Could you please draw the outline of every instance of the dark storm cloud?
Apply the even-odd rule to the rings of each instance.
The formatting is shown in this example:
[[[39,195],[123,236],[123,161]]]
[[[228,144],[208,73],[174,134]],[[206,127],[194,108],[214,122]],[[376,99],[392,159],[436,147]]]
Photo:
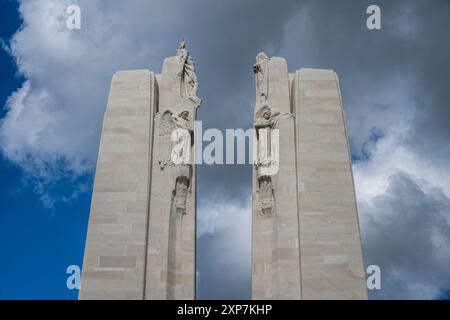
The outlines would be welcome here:
[[[209,3],[202,1],[189,2],[190,9],[186,16],[187,26],[183,29],[192,53],[197,62],[197,67],[200,84],[200,94],[204,102],[198,113],[199,119],[203,121],[203,129],[217,128],[223,131],[227,128],[250,128],[252,121],[252,112],[255,96],[255,83],[252,68],[257,52],[262,49],[282,46],[284,23],[294,15],[299,6],[296,1],[287,1],[278,6],[266,1],[232,1]],[[222,199],[227,198],[237,201],[244,201],[247,197],[251,182],[251,167],[247,165],[231,166],[203,166],[199,167],[199,193],[203,195],[199,200],[220,195]]]
[[[332,68],[338,72],[347,119],[353,157],[367,162],[366,148],[376,150],[376,144],[397,127],[405,125],[409,128],[405,137],[398,146],[412,151],[415,157],[437,170],[448,172],[450,155],[450,127],[449,123],[450,81],[450,45],[445,30],[450,29],[450,3],[446,1],[376,1],[381,8],[382,30],[370,31],[365,26],[365,10],[372,1],[309,1],[304,4],[299,19],[295,18],[287,23],[286,36],[289,40],[279,53],[286,57],[291,68],[305,67]],[[422,190],[413,178],[404,173],[391,176],[388,190],[376,198],[371,205],[359,198],[359,212],[363,222],[362,231],[365,265],[378,264],[382,267],[383,291],[369,291],[372,298],[435,298],[450,287],[449,276],[449,200],[440,189]],[[449,185],[441,180],[427,181],[432,185]],[[379,138],[373,141],[374,131]]]
[[[33,160],[32,166],[51,165],[61,157],[81,171],[93,169],[97,152],[102,120],[108,94],[108,87],[112,74],[118,70],[147,68],[160,73],[164,57],[174,55],[179,41],[184,38],[196,64],[200,85],[199,96],[204,100],[197,117],[203,121],[203,129],[250,128],[252,120],[252,110],[255,97],[255,87],[252,66],[258,50],[272,51],[283,44],[283,26],[299,9],[298,1],[286,1],[281,4],[268,1],[142,1],[122,2],[78,0],[72,2],[80,6],[82,14],[82,29],[76,32],[64,31],[65,7],[64,2],[52,1],[42,2],[24,1],[21,10],[25,26],[11,42],[11,50],[17,59],[20,70],[30,80],[29,85],[18,91],[10,106],[19,116],[10,115],[4,127],[4,142],[10,151],[10,159],[22,165],[29,159]],[[248,200],[251,184],[251,167],[247,165],[205,166],[199,166],[197,198],[199,206],[198,217],[207,220],[213,208],[201,209],[207,201],[218,204],[231,203],[236,205],[233,210],[240,211]],[[222,250],[223,265],[231,264],[234,258],[249,242],[250,231],[241,231],[236,224],[217,225],[215,232],[201,235],[199,246],[205,247],[198,256],[201,279],[212,279],[218,275],[208,263],[213,251]],[[237,279],[247,278],[247,289],[236,286],[222,294],[231,297],[248,295],[249,270],[250,256],[248,252],[240,257],[242,264],[235,266],[233,276]],[[223,278],[229,283],[237,282],[220,276],[216,281],[223,285],[211,285],[207,295],[218,296],[220,288],[226,288]],[[246,245],[226,238],[233,236],[235,240],[244,239]],[[244,213],[249,217],[250,211],[247,205]],[[227,216],[227,209],[223,208],[221,213]],[[35,141],[29,141],[30,137],[36,137]],[[208,241],[206,247],[203,238]]]
[[[371,31],[366,28],[366,9],[370,1],[309,1],[303,3],[295,14],[272,25],[283,28],[282,38],[272,39],[270,33],[265,34],[264,41],[276,43],[265,50],[271,55],[280,55],[286,57],[291,71],[303,67],[332,68],[338,72],[348,121],[353,154],[358,158],[364,159],[362,152],[367,145],[372,143],[374,132],[381,138],[393,128],[404,122],[409,126],[408,136],[403,143],[413,150],[418,157],[436,166],[440,165],[448,168],[450,131],[448,123],[450,92],[446,87],[450,79],[449,65],[450,42],[442,38],[442,31],[450,28],[450,11],[448,2],[383,1],[378,3],[382,11],[382,31]],[[443,223],[449,211],[448,200],[441,191],[423,192],[408,176],[396,175],[391,178],[391,185],[386,194],[377,199],[374,206],[368,207],[361,201],[361,216],[369,220],[383,211],[389,212],[385,221],[367,223],[362,230],[365,249],[366,265],[379,264],[383,272],[383,290],[379,292],[370,291],[372,297],[396,298],[400,297],[433,298],[450,286],[448,279],[448,255],[445,249],[448,244],[448,224]],[[215,188],[224,188],[236,182],[242,187],[249,175],[243,180],[230,175],[224,180],[211,174],[209,183],[205,183],[204,195]],[[248,73],[242,72],[253,60],[241,64],[239,76],[247,82],[235,80],[249,92],[254,90],[253,77]],[[236,101],[252,100],[253,96],[243,94],[242,100],[229,96]],[[213,181],[222,181],[221,187],[208,188]],[[226,112],[236,110],[231,103]],[[223,195],[230,194],[233,190],[224,190]],[[230,174],[231,170],[223,170],[225,175]],[[411,234],[411,227],[418,231]],[[212,173],[219,169],[209,168]],[[252,115],[247,111],[247,120]]]
[[[384,195],[375,198],[370,204],[364,202],[360,203],[360,215],[363,232],[364,256],[366,265],[379,265],[381,269],[381,290],[369,290],[371,298],[384,299],[402,299],[435,298],[450,287],[450,275],[448,269],[450,262],[450,219],[448,215],[450,211],[450,199],[440,191],[432,188],[404,173],[399,173],[390,177],[389,186]]]
[[[251,268],[249,256],[251,255],[250,242],[248,238],[238,236],[230,237],[236,232],[228,228],[222,228],[213,234],[208,233],[202,236],[198,240],[197,249],[201,254],[201,258],[197,262],[197,297],[200,299],[249,299],[251,296]]]
[[[205,122],[205,127],[239,127],[248,128],[251,124],[251,111],[254,99],[254,79],[249,67],[253,64],[255,52],[262,48],[271,55],[280,55],[286,57],[291,72],[302,67],[332,68],[338,72],[347,115],[353,155],[360,157],[365,143],[370,142],[371,135],[374,130],[383,132],[402,121],[408,121],[412,127],[408,138],[410,146],[420,155],[432,155],[425,157],[435,165],[446,165],[450,156],[450,126],[449,110],[450,92],[447,88],[450,81],[450,43],[439,30],[446,30],[450,25],[450,4],[446,1],[383,1],[377,2],[382,11],[382,30],[372,32],[366,28],[366,8],[372,1],[304,1],[294,5],[289,2],[273,7],[258,2],[241,6],[237,3],[231,3],[226,13],[211,19],[206,33],[196,29],[195,38],[205,40],[197,43],[203,48],[206,43],[208,48],[202,49],[198,60],[200,79],[207,79],[201,84],[205,99],[204,108],[200,109],[199,115]],[[209,179],[203,180],[206,192],[215,191],[228,194],[222,189],[232,185],[239,190],[249,184],[248,177],[249,166],[228,168],[200,168]],[[219,187],[214,181],[222,181]]]
[[[449,120],[450,44],[445,34],[450,27],[450,3],[446,1],[376,1],[382,12],[382,30],[371,31],[366,28],[366,7],[374,2],[365,0],[339,1],[263,1],[259,0],[203,1],[72,1],[82,7],[82,29],[75,33],[65,33],[55,27],[54,16],[65,12],[62,1],[23,1],[22,14],[26,23],[13,42],[13,53],[23,74],[30,80],[30,85],[17,93],[10,106],[14,111],[5,122],[2,144],[12,150],[9,159],[25,166],[23,159],[44,163],[66,159],[71,167],[83,172],[87,163],[91,170],[95,162],[109,82],[116,70],[149,68],[159,74],[164,57],[174,55],[180,39],[184,38],[196,64],[203,104],[198,113],[204,129],[247,128],[251,127],[255,90],[254,76],[251,69],[257,52],[262,49],[270,56],[277,55],[286,57],[290,72],[300,68],[332,68],[338,72],[354,158],[367,162],[370,155],[364,149],[373,148],[401,123],[406,122],[410,131],[404,143],[423,160],[448,170],[450,130]],[[438,191],[423,191],[409,176],[397,175],[391,179],[388,193],[377,198],[373,206],[360,202],[362,218],[372,222],[363,229],[366,263],[382,264],[385,286],[380,296],[395,296],[399,287],[404,295],[416,284],[424,286],[429,281],[433,290],[441,278],[444,285],[447,277],[436,257],[429,255],[438,253],[431,230],[444,231],[443,217],[448,210],[448,199]],[[214,232],[201,233],[198,244],[199,297],[249,297],[250,254],[242,254],[249,242],[249,230],[238,229],[236,223],[217,225]],[[214,209],[211,204],[233,203],[236,212],[243,208],[251,192],[251,166],[203,165],[198,167],[198,219],[206,219]],[[373,219],[382,210],[391,213],[383,223]],[[385,248],[379,245],[377,235],[383,235]],[[394,272],[397,267],[404,271],[405,277]],[[233,257],[239,257],[240,263],[234,264]],[[386,250],[388,258],[383,258],[382,248]],[[242,214],[251,214],[248,207]],[[417,233],[407,232],[416,227]]]
[[[332,68],[338,71],[344,103],[347,113],[353,153],[358,155],[365,140],[369,138],[370,130],[374,127],[388,128],[403,120],[413,118],[410,145],[419,153],[433,154],[428,160],[446,164],[450,154],[450,146],[447,142],[450,138],[450,116],[448,83],[450,83],[450,42],[444,30],[448,30],[450,26],[450,3],[446,1],[376,1],[381,8],[382,29],[375,31],[368,30],[365,24],[367,16],[364,10],[374,1],[307,1],[303,7],[304,13],[300,18],[290,22],[286,37],[290,40],[281,51],[293,68],[304,67]]]

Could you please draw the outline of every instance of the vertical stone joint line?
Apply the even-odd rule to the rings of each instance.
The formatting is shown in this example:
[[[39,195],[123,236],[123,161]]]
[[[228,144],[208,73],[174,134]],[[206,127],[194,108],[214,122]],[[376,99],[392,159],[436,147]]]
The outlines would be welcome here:
[[[148,188],[147,207],[146,211],[147,213],[145,229],[146,228],[144,262],[143,287],[143,296],[142,300],[146,300],[147,278],[148,252],[149,234],[150,207],[151,191],[151,186],[152,162],[153,140],[154,110],[154,96],[155,92],[154,87],[155,86],[154,82],[155,80],[153,71],[150,74],[150,102],[149,109],[150,107],[149,128],[149,133],[148,168]]]

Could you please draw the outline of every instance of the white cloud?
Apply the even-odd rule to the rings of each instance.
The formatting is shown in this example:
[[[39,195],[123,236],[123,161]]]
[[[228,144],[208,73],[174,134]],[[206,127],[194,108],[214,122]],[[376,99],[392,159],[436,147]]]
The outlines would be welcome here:
[[[327,3],[327,10],[323,10],[323,4],[318,1],[307,3],[306,11],[294,17],[286,24],[284,38],[288,40],[281,51],[281,55],[287,58],[292,70],[301,67],[334,68],[339,76],[353,156],[357,159],[353,166],[366,265],[377,264],[382,267],[383,290],[370,292],[372,298],[437,298],[443,289],[450,287],[449,252],[450,166],[440,151],[447,148],[441,143],[442,131],[438,122],[447,118],[446,91],[439,91],[443,73],[439,64],[447,49],[430,35],[442,25],[436,23],[436,13],[424,4],[400,2],[385,8],[392,14],[384,16],[382,33],[366,31],[363,20],[352,19],[365,11],[362,5],[350,2],[345,4]],[[423,52],[423,40],[441,48],[442,56],[430,56]],[[427,154],[420,153],[424,145],[429,146]],[[423,125],[417,125],[429,118],[433,120]],[[350,19],[342,19],[342,15],[349,15]],[[417,137],[424,138],[416,142]],[[417,41],[419,34],[422,41]]]
[[[413,67],[395,68],[405,59],[416,56],[409,46],[406,51],[399,50],[400,59],[394,57],[391,47],[405,39],[417,43],[413,36],[417,30],[405,27],[414,11],[407,11],[401,18],[402,26],[395,37],[390,37],[388,28],[383,29],[386,35],[381,42],[358,42],[358,36],[349,36],[362,30],[353,24],[339,25],[355,19],[342,20],[332,9],[324,11],[321,5],[310,2],[304,11],[290,19],[288,14],[280,12],[275,16],[266,10],[267,3],[249,3],[243,11],[240,1],[210,7],[206,15],[198,9],[205,5],[195,1],[129,1],[115,2],[109,1],[23,0],[20,7],[24,25],[10,41],[10,52],[16,60],[19,71],[27,80],[7,101],[7,114],[0,123],[0,147],[6,157],[32,174],[52,180],[60,171],[51,168],[63,163],[63,170],[79,176],[92,170],[95,162],[109,83],[114,72],[121,69],[148,68],[159,72],[164,57],[174,53],[177,39],[194,34],[203,57],[210,56],[208,72],[241,69],[248,53],[263,46],[286,57],[291,67],[329,67],[335,65],[340,68],[341,88],[347,92],[344,98],[352,147],[358,156],[369,155],[368,159],[354,164],[355,181],[362,221],[371,222],[363,226],[362,232],[372,257],[392,263],[391,273],[384,275],[406,291],[420,291],[419,295],[430,297],[437,294],[439,281],[449,273],[443,266],[448,256],[444,250],[450,240],[442,235],[450,189],[450,170],[448,165],[440,167],[431,166],[428,160],[434,155],[419,155],[405,139],[411,136],[412,124],[417,117],[414,96],[418,92]],[[200,236],[227,230],[229,261],[236,255],[245,259],[249,249],[241,244],[250,242],[250,199],[243,205],[211,201],[202,202],[198,210],[198,231]],[[82,9],[82,30],[66,30],[66,7],[77,3]],[[421,247],[442,258],[417,267],[416,259]],[[392,233],[410,238],[400,246],[382,240]],[[401,193],[417,191],[416,196],[427,206],[416,210],[410,205],[414,200]],[[424,228],[424,237],[408,229],[417,221],[432,223]],[[215,89],[219,90],[238,82],[222,74]],[[42,193],[45,202],[51,205],[54,200],[46,194],[47,182],[39,180],[38,191]],[[289,21],[285,29],[285,43],[280,45],[282,37],[275,31],[282,27],[284,21]],[[323,27],[323,19],[329,19],[333,30]],[[386,52],[370,53],[378,47],[387,48]],[[230,17],[243,20],[229,25]],[[218,118],[220,104],[212,114]],[[349,51],[358,56],[349,60]],[[375,130],[378,140],[370,140]],[[408,178],[400,179],[399,173],[404,173]],[[209,176],[208,184],[217,181]],[[385,58],[386,65],[376,60]],[[340,36],[334,31],[342,27]],[[392,247],[392,256],[385,253]],[[260,4],[263,10],[254,11]],[[242,115],[236,111],[234,119]],[[401,264],[395,255],[401,255]],[[248,59],[249,68],[254,60]],[[266,23],[268,15],[272,24]],[[427,220],[417,220],[424,215]],[[390,47],[383,42],[390,40]],[[419,273],[430,276],[421,278]]]
[[[198,281],[199,298],[204,299],[248,299],[250,295],[251,263],[251,198],[249,198],[241,205],[225,201],[221,199],[203,201],[197,211],[197,235],[199,240],[197,245],[198,267],[200,274]]]
[[[387,130],[383,138],[379,139],[369,151],[368,161],[359,161],[353,166],[366,265],[377,264],[382,268],[382,291],[369,291],[372,298],[434,299],[440,296],[443,290],[448,289],[450,281],[450,272],[448,268],[450,261],[450,184],[450,172],[448,167],[439,168],[428,164],[425,158],[416,155],[405,141],[410,129],[407,123],[400,123]]]
[[[158,47],[143,41],[142,33],[137,32],[139,24],[133,25],[122,20],[120,15],[121,9],[113,10],[103,1],[78,1],[82,11],[82,30],[67,30],[66,25],[66,8],[73,2],[56,0],[40,1],[26,1],[21,2],[20,9],[24,25],[10,40],[9,51],[15,58],[19,72],[27,79],[23,86],[10,96],[6,105],[8,112],[1,122],[0,131],[1,149],[8,159],[26,169],[32,175],[42,175],[41,168],[57,166],[63,160],[65,169],[76,175],[92,170],[95,163],[103,114],[105,109],[109,83],[113,73],[120,69],[149,67],[154,59],[154,53]]]
[[[413,151],[405,141],[410,133],[409,123],[401,122],[388,129],[384,136],[369,150],[370,156],[367,161],[359,161],[354,164],[354,175],[358,199],[364,201],[370,201],[374,198],[384,193],[389,184],[388,180],[390,176],[399,172],[405,172],[412,176],[418,178],[423,188],[435,187],[441,189],[450,198],[450,167],[438,167],[428,163],[426,157],[420,157]]]
[[[207,233],[213,234],[219,229],[229,229],[233,231],[238,238],[242,238],[244,241],[249,240],[249,230],[251,222],[251,198],[249,198],[241,205],[237,203],[229,202],[207,200],[202,202],[198,209],[197,224],[198,236],[200,237]]]

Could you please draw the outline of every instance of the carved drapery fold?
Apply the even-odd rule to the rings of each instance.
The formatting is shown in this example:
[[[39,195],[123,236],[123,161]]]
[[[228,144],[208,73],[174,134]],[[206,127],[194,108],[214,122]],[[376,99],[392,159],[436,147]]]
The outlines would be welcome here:
[[[266,102],[268,98],[269,84],[268,86],[269,76],[269,69],[268,64],[270,59],[264,52],[260,52],[256,58],[256,62],[253,66],[253,71],[256,75],[257,101],[258,103],[262,104]]]
[[[201,100],[197,95],[198,86],[198,82],[196,74],[194,61],[192,57],[186,48],[185,41],[181,41],[176,55],[179,61],[180,65],[180,70],[177,76],[181,77],[181,84],[180,93],[182,97],[185,97],[192,101],[196,106],[200,106]]]
[[[164,140],[162,145],[164,146],[160,152],[159,164],[162,171],[166,165],[180,165],[182,164],[191,165],[191,150],[193,139],[193,124],[189,117],[189,111],[181,111],[177,116],[174,116],[171,111],[164,111],[166,112],[156,114],[155,118],[157,125],[158,137]]]

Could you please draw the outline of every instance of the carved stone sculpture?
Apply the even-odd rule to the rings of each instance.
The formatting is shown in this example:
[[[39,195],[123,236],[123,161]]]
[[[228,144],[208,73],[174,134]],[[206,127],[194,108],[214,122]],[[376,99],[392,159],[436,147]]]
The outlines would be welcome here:
[[[262,104],[267,101],[268,95],[268,72],[269,68],[268,67],[268,63],[270,59],[264,52],[260,52],[256,57],[256,62],[253,67],[253,71],[256,75],[256,79],[257,101]]]
[[[195,299],[196,269],[196,168],[193,151],[195,146],[194,129],[197,108],[200,104],[197,94],[198,83],[193,61],[182,41],[176,55],[164,59],[161,75],[148,70],[129,70],[115,72],[112,81],[104,121],[93,194],[83,267],[81,299]],[[111,217],[110,226],[105,230],[104,215]],[[104,273],[112,271],[111,276],[105,277]],[[110,228],[121,232],[109,232]]]
[[[258,180],[258,185],[257,198],[259,210],[258,214],[262,216],[266,216],[272,214],[272,210],[274,207],[274,197],[271,178],[270,176],[261,176]]]
[[[177,116],[173,116],[172,112],[166,110],[163,114],[159,113],[156,115],[158,135],[162,137],[166,142],[163,149],[162,147],[159,163],[162,170],[167,165],[191,164],[191,149],[193,130],[193,125],[189,118],[189,111],[181,111]]]
[[[189,99],[197,105],[200,105],[201,101],[197,96],[198,84],[197,76],[196,75],[194,62],[192,57],[189,53],[186,48],[185,42],[184,40],[180,42],[179,47],[177,51],[177,56],[179,60],[180,64],[180,70],[177,76],[181,77],[181,96]]]
[[[173,145],[170,158],[172,163],[176,165],[185,164],[191,164],[191,136],[193,133],[193,129],[189,120],[189,111],[182,111],[178,116],[173,118],[176,128],[171,135],[171,140],[174,145]]]
[[[253,124],[254,130],[253,150],[252,235],[252,299],[367,299],[359,233],[357,209],[352,181],[351,161],[337,76],[333,70],[301,69],[289,74],[285,58],[269,57],[260,52],[253,67],[256,85],[256,95]]]
[[[256,132],[256,146],[257,150],[256,154],[257,158],[255,164],[259,169],[261,175],[272,175],[276,173],[278,168],[279,154],[279,133],[277,128],[279,113],[278,109],[274,108],[271,109],[268,105],[265,105],[256,110],[255,114],[254,125]]]
[[[176,179],[176,180],[173,198],[173,207],[174,211],[178,214],[185,214],[186,212],[186,206],[187,196],[189,184],[189,178],[185,176],[181,176]]]

